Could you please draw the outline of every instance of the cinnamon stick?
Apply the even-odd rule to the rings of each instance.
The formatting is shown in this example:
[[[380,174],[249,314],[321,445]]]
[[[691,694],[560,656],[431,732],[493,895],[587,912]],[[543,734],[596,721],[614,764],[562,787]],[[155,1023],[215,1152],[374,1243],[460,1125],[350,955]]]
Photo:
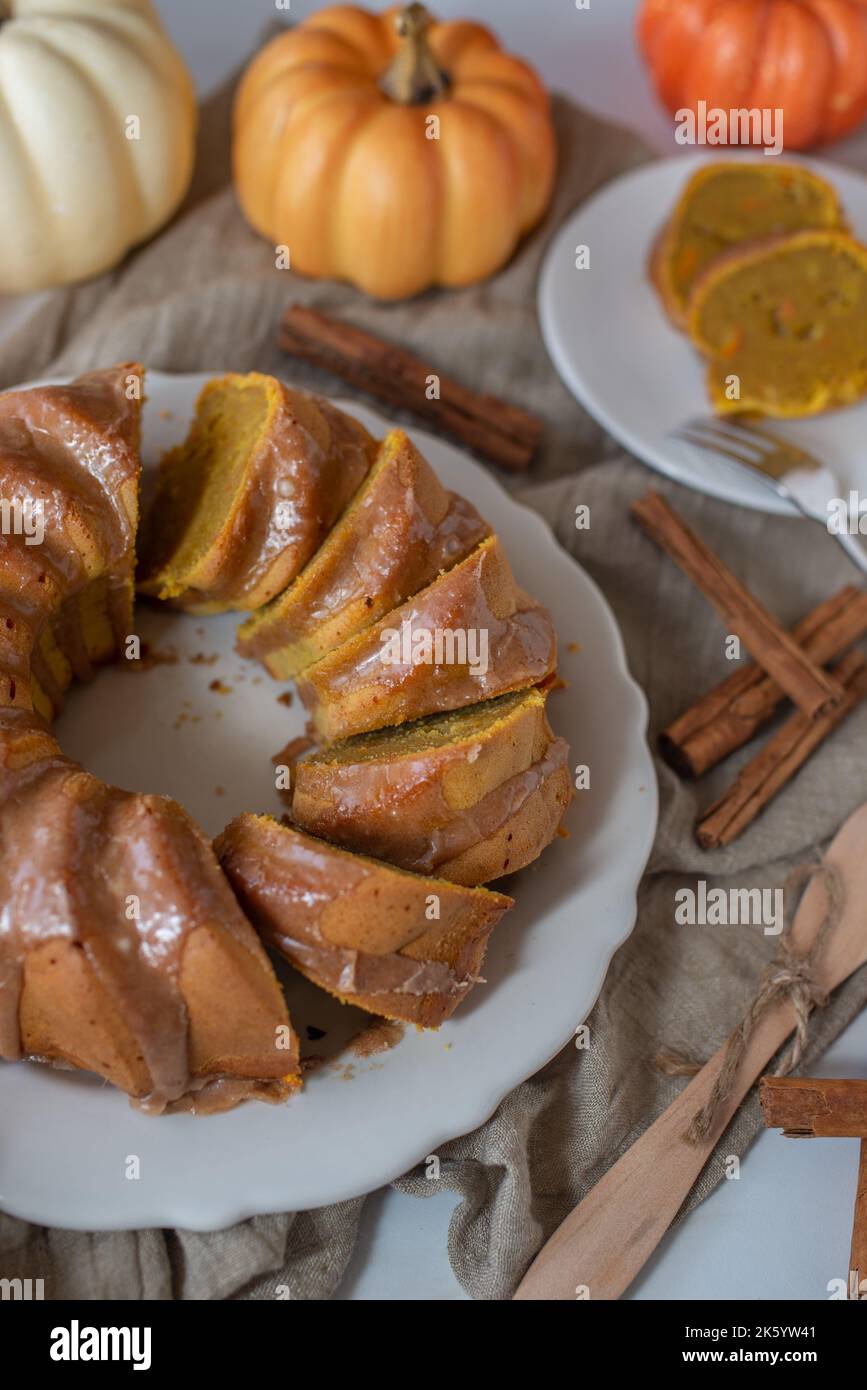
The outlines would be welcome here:
[[[729,844],[747,828],[777,793],[796,773],[820,744],[839,726],[850,712],[867,694],[867,661],[857,652],[849,652],[834,669],[834,675],[843,691],[841,702],[812,719],[798,711],[742,770],[736,780],[706,813],[697,826],[697,838],[702,848],[716,848]]]
[[[659,736],[660,754],[682,777],[698,777],[745,744],[769,721],[786,697],[778,683],[759,666],[751,665],[739,669],[692,705]],[[840,655],[867,632],[867,592],[849,584],[813,609],[792,631],[792,636],[816,665],[824,665]]]
[[[782,1129],[785,1137],[859,1137],[867,1139],[867,1080],[852,1079],[805,1078],[765,1076],[760,1083],[759,1096],[765,1127]],[[863,1269],[867,1276],[867,1260]],[[867,1190],[864,1195],[867,1203]]]
[[[280,346],[284,351],[331,372],[353,386],[390,405],[411,412],[508,471],[525,471],[529,466],[542,438],[542,420],[498,398],[473,392],[403,348],[318,311],[296,304],[289,307],[281,325]]]
[[[706,596],[726,624],[727,629],[740,637],[756,661],[777,683],[799,709],[810,718],[821,713],[842,699],[842,692],[837,681],[813,661],[768,611],[756,600],[727,567],[661,496],[652,491],[632,505],[632,512],[653,540],[661,546]]]
[[[849,1269],[850,1273],[849,1285],[851,1298],[860,1301],[862,1296],[861,1285],[867,1285],[867,1138],[861,1138],[860,1155]]]

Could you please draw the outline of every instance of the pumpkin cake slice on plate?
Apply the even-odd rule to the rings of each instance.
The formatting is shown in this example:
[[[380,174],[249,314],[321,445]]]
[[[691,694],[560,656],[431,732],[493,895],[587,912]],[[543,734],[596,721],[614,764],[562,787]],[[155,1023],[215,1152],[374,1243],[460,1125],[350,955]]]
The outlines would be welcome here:
[[[238,631],[238,650],[246,657],[258,657],[273,677],[286,681],[383,616],[469,554],[490,530],[470,503],[444,489],[429,465],[402,430],[393,430],[383,442],[373,468],[339,522],[293,584],[281,596],[247,620]]]
[[[807,229],[845,229],[845,219],[834,188],[806,167],[765,159],[754,162],[729,161],[713,163],[698,170],[688,181],[672,215],[657,240],[651,255],[651,275],[670,318],[679,327],[686,329],[691,291],[707,267],[720,255],[746,243]]]
[[[218,857],[242,907],[267,942],[312,982],[341,1000],[380,1016],[434,1028],[445,1022],[477,982],[490,933],[513,900],[482,888],[466,888],[435,878],[421,877],[346,851],[264,816],[245,814],[232,821],[214,844]]]
[[[714,262],[696,284],[690,304],[689,329],[693,342],[708,359],[707,383],[713,406],[720,413],[746,412],[782,418],[809,415],[851,403],[867,393],[867,249],[843,231],[806,231],[732,252]]]
[[[313,730],[322,742],[329,742],[461,707],[541,683],[556,668],[556,639],[549,611],[518,588],[498,537],[491,536],[469,556],[401,606],[301,673],[296,688],[312,716]]]
[[[187,441],[167,454],[160,465],[158,489],[143,528],[139,590],[190,611],[255,610],[284,590],[312,556],[370,469],[376,443],[361,425],[322,398],[290,389],[273,377],[252,373],[211,379],[202,390]]]
[[[295,766],[291,802],[292,820],[301,828],[343,846],[411,870],[473,887],[517,871],[536,859],[555,836],[572,796],[567,743],[553,734],[546,715],[546,693],[534,688],[458,711],[352,739],[301,759]]]

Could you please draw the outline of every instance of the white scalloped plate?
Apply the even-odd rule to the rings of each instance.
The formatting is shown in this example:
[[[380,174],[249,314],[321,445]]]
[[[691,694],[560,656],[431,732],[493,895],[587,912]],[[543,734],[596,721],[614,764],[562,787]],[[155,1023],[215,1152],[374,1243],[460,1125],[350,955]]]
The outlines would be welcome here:
[[[40,1223],[78,1229],[121,1229],[155,1226],[216,1230],[253,1214],[318,1207],[372,1190],[404,1172],[447,1140],[481,1125],[512,1087],[539,1069],[562,1047],[593,1006],[613,953],[635,924],[637,885],[653,840],[657,811],[656,781],[646,741],[646,703],[627,670],[619,629],[597,587],[561,548],[539,516],[515,503],[485,470],[457,450],[420,430],[413,435],[446,484],[469,497],[500,533],[521,584],[552,608],[569,688],[551,697],[551,722],[571,743],[573,764],[590,764],[592,789],[579,793],[569,815],[570,839],[558,839],[538,864],[505,882],[518,903],[495,932],[481,984],[458,1015],[435,1034],[409,1029],[393,1050],[365,1060],[338,1052],[363,1019],[286,971],[290,1007],[305,1049],[331,1058],[309,1076],[305,1091],[280,1108],[251,1103],[225,1116],[149,1118],[131,1109],[123,1095],[88,1075],[25,1063],[0,1066],[0,1206],[8,1212]],[[270,757],[303,728],[302,712],[277,701],[282,689],[232,652],[236,618],[190,618],[139,607],[137,630],[159,650],[176,649],[177,661],[136,674],[111,667],[89,688],[73,692],[57,729],[65,750],[98,775],[130,788],[175,795],[212,835],[241,810],[280,812]],[[149,374],[144,436],[146,465],[184,434],[203,376]],[[339,402],[378,434],[387,422],[351,402]],[[130,1155],[138,1155],[140,1177],[127,1177]],[[310,1025],[326,1037],[309,1041]]]

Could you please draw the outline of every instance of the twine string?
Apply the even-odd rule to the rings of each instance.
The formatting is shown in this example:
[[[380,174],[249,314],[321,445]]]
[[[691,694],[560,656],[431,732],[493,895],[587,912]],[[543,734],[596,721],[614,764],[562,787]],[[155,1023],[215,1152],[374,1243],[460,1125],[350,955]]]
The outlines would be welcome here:
[[[759,1022],[772,1007],[784,1000],[791,1002],[797,1016],[793,1043],[774,1074],[778,1076],[786,1075],[798,1065],[807,1043],[810,1014],[827,1003],[827,993],[819,988],[815,978],[815,968],[829,937],[841,921],[845,896],[842,877],[836,867],[827,863],[797,865],[784,884],[786,908],[785,920],[775,956],[763,972],[754,998],[741,1022],[728,1039],[723,1063],[706,1103],[693,1117],[683,1138],[693,1145],[702,1143],[712,1130],[720,1108],[731,1093],[748,1045]],[[794,909],[808,883],[820,875],[824,880],[827,902],[826,912],[810,951],[802,956],[795,953],[790,944]],[[666,1075],[694,1076],[704,1065],[673,1050],[662,1049],[657,1055],[656,1064]]]

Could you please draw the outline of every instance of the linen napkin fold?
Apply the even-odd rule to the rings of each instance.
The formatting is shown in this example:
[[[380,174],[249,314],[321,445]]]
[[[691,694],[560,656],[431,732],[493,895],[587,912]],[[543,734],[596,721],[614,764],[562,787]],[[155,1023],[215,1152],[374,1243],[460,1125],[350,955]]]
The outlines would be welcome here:
[[[648,694],[652,736],[697,695],[728,673],[720,631],[705,602],[628,518],[628,504],[651,484],[662,490],[782,621],[791,623],[852,576],[836,547],[801,523],[738,510],[663,482],[625,455],[563,388],[545,352],[536,319],[536,279],[546,245],[568,212],[603,183],[650,157],[636,138],[557,97],[554,106],[561,156],[557,195],[546,221],[501,275],[458,293],[431,293],[402,306],[377,304],[336,283],[307,281],[274,266],[274,250],[245,226],[228,182],[228,90],[205,105],[195,184],[177,221],[113,273],[85,286],[46,295],[0,353],[0,385],[51,374],[73,373],[135,356],[164,371],[263,369],[331,394],[351,394],[331,377],[284,357],[275,346],[280,315],[291,299],[314,305],[401,343],[473,386],[519,403],[545,418],[543,457],[527,477],[500,479],[548,520],[560,541],[600,584],[620,623],[632,672]],[[693,928],[674,925],[675,891],[704,877],[713,887],[777,887],[795,863],[811,858],[867,794],[864,748],[867,709],[849,719],[754,826],[733,846],[713,853],[700,850],[691,832],[698,807],[707,805],[749,753],[741,753],[697,785],[683,784],[660,763],[661,816],[652,858],[640,888],[637,929],[616,955],[590,1020],[591,1046],[579,1052],[571,1043],[546,1068],[510,1093],[487,1124],[441,1148],[438,1184],[417,1169],[397,1182],[399,1190],[424,1198],[443,1185],[462,1196],[451,1223],[449,1254],[460,1284],[476,1299],[508,1298],[543,1240],[685,1084],[659,1074],[652,1060],[662,1044],[706,1057],[737,1023],[775,942],[757,930]],[[329,1298],[338,1288],[352,1254],[363,1198],[316,1211],[258,1217],[212,1235],[170,1230],[88,1235],[44,1228],[0,1215],[0,1274],[46,1279],[46,1298],[185,1299]],[[860,971],[813,1021],[806,1068],[867,1002],[867,970]],[[708,1164],[685,1209],[698,1203],[722,1177],[724,1156],[743,1153],[760,1124],[754,1100],[744,1105]],[[579,501],[591,508],[591,529],[577,533],[573,518]],[[644,270],[637,266],[622,288],[629,295]]]

